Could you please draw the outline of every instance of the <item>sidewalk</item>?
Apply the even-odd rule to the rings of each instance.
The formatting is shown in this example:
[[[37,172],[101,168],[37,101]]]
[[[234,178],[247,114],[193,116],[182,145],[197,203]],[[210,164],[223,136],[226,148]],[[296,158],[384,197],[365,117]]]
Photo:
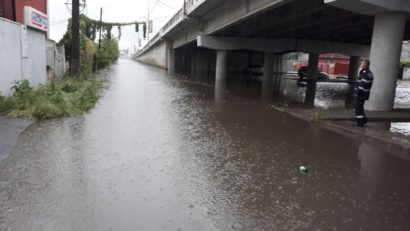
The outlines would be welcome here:
[[[353,138],[360,141],[374,144],[377,147],[388,152],[390,152],[399,157],[405,159],[410,160],[410,137],[400,134],[394,133],[389,130],[385,129],[379,127],[379,124],[375,123],[370,123],[363,128],[353,126],[351,121],[323,121],[321,125],[328,129],[340,134]]]
[[[6,158],[7,158],[10,152],[14,147],[16,144],[21,133],[28,127],[35,122],[31,120],[16,119],[12,118],[0,117],[0,162]]]
[[[335,132],[355,139],[364,142],[369,142],[380,148],[399,156],[402,158],[410,160],[410,136],[407,136],[391,132],[388,126],[390,122],[410,122],[410,109],[404,109],[402,110],[397,110],[390,112],[366,112],[369,122],[369,124],[363,128],[353,126],[355,119],[355,113],[351,110],[324,110],[319,112],[320,116],[320,124],[324,127]],[[287,113],[300,119],[310,122],[313,110],[311,109],[286,109]],[[278,110],[284,111],[283,109],[274,107]]]
[[[366,116],[370,122],[410,122],[410,109],[399,109],[389,112],[372,112],[366,111]],[[321,119],[328,121],[354,121],[356,120],[354,111],[352,110],[340,109],[342,110],[321,110]],[[289,109],[289,111],[297,114],[304,115],[308,115],[313,111],[310,109]]]

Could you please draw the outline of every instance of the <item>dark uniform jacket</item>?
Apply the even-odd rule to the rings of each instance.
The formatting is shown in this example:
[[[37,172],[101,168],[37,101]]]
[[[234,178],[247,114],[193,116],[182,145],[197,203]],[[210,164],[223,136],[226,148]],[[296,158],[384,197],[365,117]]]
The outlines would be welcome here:
[[[357,81],[356,86],[356,90],[357,98],[363,100],[368,100],[370,95],[370,90],[372,86],[373,80],[373,75],[371,71],[367,68],[360,71],[359,78]]]

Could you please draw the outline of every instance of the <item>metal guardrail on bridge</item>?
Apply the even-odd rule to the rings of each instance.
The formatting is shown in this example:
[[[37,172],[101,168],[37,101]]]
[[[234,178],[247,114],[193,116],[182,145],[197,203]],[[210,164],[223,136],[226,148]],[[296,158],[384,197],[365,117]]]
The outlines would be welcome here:
[[[190,9],[198,4],[198,2],[202,2],[205,0],[186,0],[185,2],[186,10],[190,10]]]
[[[184,12],[185,12],[183,8],[182,8],[163,26],[160,32],[165,32],[170,28],[176,24],[178,23],[176,22],[180,23],[179,22],[184,16]]]
[[[207,0],[185,0],[185,2],[184,6],[160,29],[158,33],[154,35],[144,47],[138,52],[136,56],[140,56],[139,55],[144,53],[148,50],[150,46],[154,44],[164,36],[168,32],[186,18],[187,14],[187,12],[191,12],[198,6],[206,1]]]

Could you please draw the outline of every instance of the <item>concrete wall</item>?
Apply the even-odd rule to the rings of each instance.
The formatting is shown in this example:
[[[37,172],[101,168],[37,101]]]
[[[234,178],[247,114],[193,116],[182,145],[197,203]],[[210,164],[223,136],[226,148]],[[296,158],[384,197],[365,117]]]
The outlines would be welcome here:
[[[0,18],[0,61],[0,94],[5,95],[10,95],[10,88],[13,82],[21,79],[21,70],[22,64],[21,53],[21,26],[15,23]]]
[[[22,79],[28,79],[33,86],[37,86],[40,84],[47,84],[46,57],[46,38],[44,33],[29,29],[28,30],[28,41],[27,58],[23,58],[22,73]]]
[[[154,47],[150,48],[150,50],[146,52],[142,55],[136,58],[136,60],[141,62],[147,64],[155,66],[166,69],[167,67],[167,46],[165,42],[160,42]]]
[[[49,79],[54,77],[61,78],[65,76],[66,70],[65,50],[64,46],[62,46],[58,47],[55,41],[50,40],[46,40],[46,60],[48,76]]]
[[[404,41],[403,43],[401,57],[401,61],[403,61],[410,60],[410,42],[408,41]]]
[[[5,95],[11,95],[11,88],[16,80],[28,79],[32,85],[37,86],[40,84],[46,84],[47,80],[46,65],[46,38],[44,33],[25,28],[26,27],[8,20],[0,18],[0,66],[0,94]]]
[[[410,68],[404,68],[403,75],[403,80],[410,80]]]

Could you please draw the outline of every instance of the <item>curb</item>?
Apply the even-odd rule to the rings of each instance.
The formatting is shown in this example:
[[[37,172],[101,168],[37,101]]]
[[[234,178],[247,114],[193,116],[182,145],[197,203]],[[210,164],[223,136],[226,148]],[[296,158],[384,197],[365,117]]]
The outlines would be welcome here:
[[[1,117],[0,115],[0,163],[9,156],[10,153],[16,145],[20,135],[23,132],[31,125],[36,121],[32,120],[28,120],[13,118]]]

